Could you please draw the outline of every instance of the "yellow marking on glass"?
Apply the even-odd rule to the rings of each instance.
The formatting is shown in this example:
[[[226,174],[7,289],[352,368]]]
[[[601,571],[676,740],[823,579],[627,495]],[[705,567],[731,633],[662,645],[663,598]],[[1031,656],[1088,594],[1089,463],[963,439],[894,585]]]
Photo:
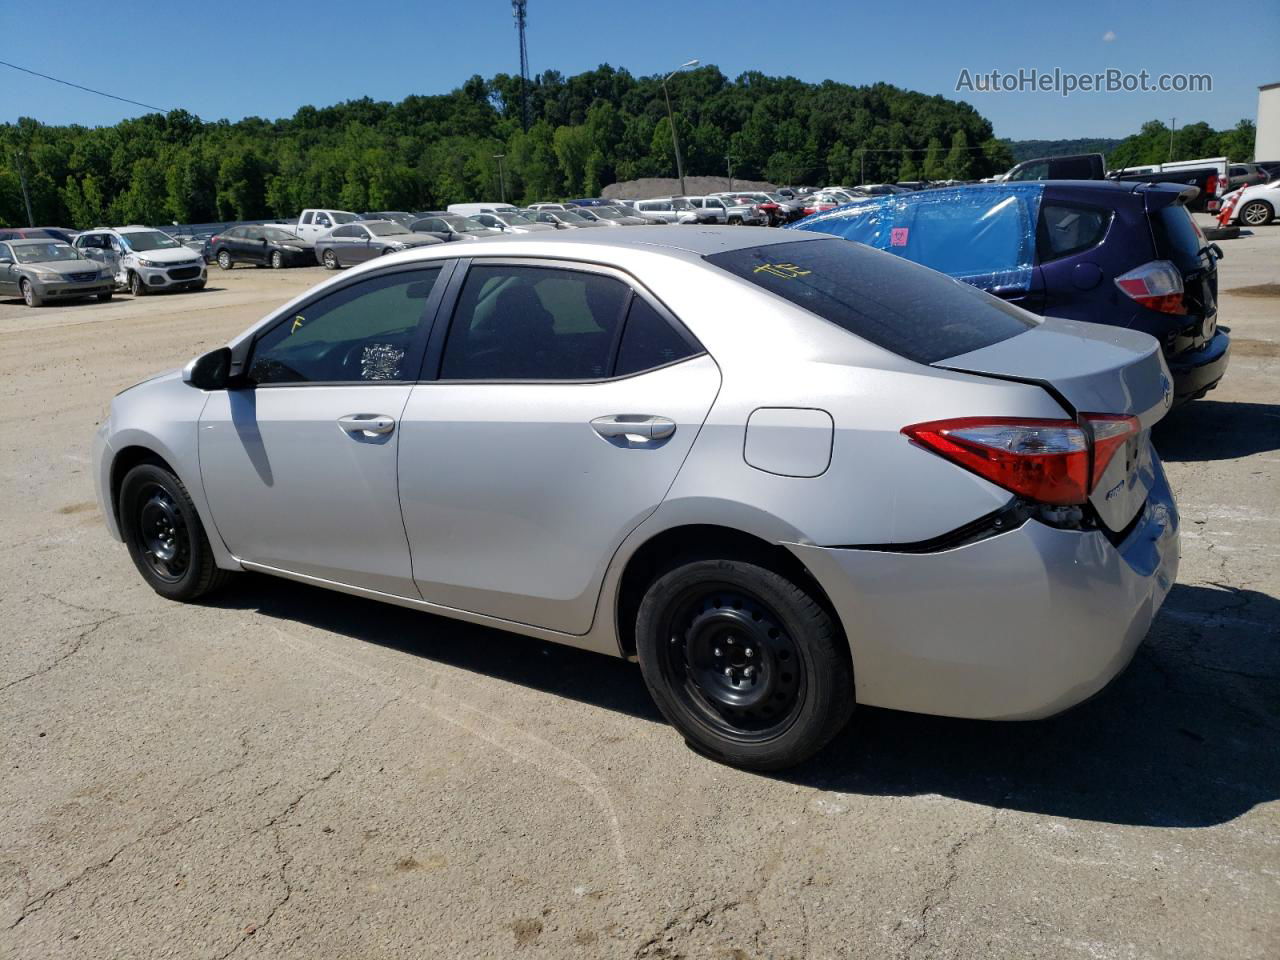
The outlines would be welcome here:
[[[305,319],[302,315],[296,315],[290,330],[291,335],[303,326]]]
[[[810,275],[812,271],[803,269],[792,263],[781,263],[771,264],[767,263],[754,268],[754,273],[766,272],[771,275],[786,279],[792,279],[802,276]]]

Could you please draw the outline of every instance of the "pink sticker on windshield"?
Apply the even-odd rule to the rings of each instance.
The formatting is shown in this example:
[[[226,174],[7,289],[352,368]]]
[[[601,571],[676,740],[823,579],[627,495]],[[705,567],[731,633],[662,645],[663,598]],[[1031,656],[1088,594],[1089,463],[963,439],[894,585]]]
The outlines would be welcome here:
[[[891,228],[891,246],[896,247],[903,247],[907,245],[909,232],[909,228],[903,227]]]

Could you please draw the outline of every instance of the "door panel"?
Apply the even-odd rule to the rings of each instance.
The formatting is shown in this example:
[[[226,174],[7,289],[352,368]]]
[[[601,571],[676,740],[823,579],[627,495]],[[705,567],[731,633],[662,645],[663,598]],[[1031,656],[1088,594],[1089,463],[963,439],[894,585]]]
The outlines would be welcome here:
[[[435,382],[414,386],[400,428],[400,494],[418,588],[426,601],[578,635],[589,630],[604,571],[619,544],[663,499],[707,415],[721,382],[712,358],[705,355],[624,379],[592,383],[521,383]],[[600,436],[591,421],[614,416],[663,417],[676,424],[672,434],[654,439]]]
[[[199,442],[202,479],[217,529],[231,552],[241,559],[394,594],[416,597],[396,490],[397,429],[380,435],[348,431],[337,421],[353,414],[388,415],[397,420],[412,387],[398,385],[277,386],[212,393],[202,415]]]

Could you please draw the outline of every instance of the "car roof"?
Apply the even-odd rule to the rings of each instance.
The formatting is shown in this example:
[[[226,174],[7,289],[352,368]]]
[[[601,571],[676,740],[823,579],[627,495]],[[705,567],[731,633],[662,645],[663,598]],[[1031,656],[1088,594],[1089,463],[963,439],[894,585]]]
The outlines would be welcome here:
[[[59,238],[50,236],[41,238],[16,238],[0,241],[15,246],[44,246],[50,243],[66,243]]]
[[[465,256],[474,257],[483,248],[484,255],[501,256],[571,257],[590,261],[594,255],[609,258],[611,253],[630,251],[664,254],[683,259],[691,259],[750,247],[828,239],[830,235],[759,227],[697,226],[667,225],[641,230],[601,230],[529,234],[516,236],[502,235],[483,239],[484,248],[469,246]],[[417,250],[399,255],[412,258],[457,257],[461,255],[450,245]]]

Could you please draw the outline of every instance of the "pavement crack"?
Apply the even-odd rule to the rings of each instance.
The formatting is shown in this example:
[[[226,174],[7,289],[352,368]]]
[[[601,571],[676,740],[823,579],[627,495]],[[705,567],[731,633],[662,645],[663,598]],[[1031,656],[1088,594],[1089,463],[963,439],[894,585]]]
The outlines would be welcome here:
[[[72,657],[84,647],[90,637],[99,629],[106,624],[127,615],[119,613],[113,613],[108,616],[87,624],[78,625],[81,631],[72,641],[70,647],[52,660],[32,672],[6,683],[0,687],[0,693],[4,693],[14,687],[49,672]]]

